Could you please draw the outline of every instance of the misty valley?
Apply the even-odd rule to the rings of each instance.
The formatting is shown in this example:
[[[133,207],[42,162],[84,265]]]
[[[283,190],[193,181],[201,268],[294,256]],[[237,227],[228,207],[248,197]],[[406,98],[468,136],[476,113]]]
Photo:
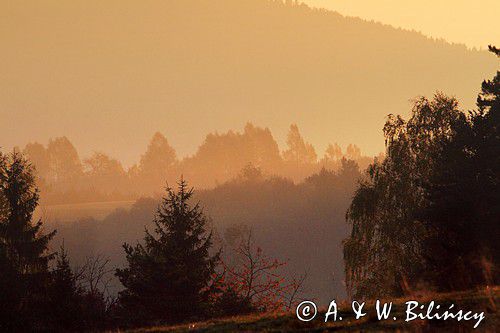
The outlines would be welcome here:
[[[498,36],[498,20],[488,22],[499,5],[446,1],[424,5],[421,1],[212,0],[120,1],[73,0],[69,1],[4,1],[0,7],[1,72],[0,93],[0,332],[438,332],[494,332],[498,329],[500,234],[500,49],[493,44],[476,47],[481,39]],[[472,44],[458,44],[418,32],[419,24]],[[326,8],[350,8],[363,16],[353,17]],[[450,29],[460,21],[464,17],[463,37]]]

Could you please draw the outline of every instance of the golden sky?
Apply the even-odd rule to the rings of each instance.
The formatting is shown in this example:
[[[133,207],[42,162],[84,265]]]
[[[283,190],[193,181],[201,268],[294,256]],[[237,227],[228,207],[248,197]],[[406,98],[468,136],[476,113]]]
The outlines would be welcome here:
[[[436,38],[443,38],[450,42],[465,44],[470,47],[485,48],[489,44],[500,45],[500,1],[496,0],[403,0],[303,0],[310,6],[327,8],[335,10],[344,15],[361,17],[365,19],[378,21],[387,24],[408,29],[413,29]]]
[[[304,8],[292,9],[264,1],[244,0],[147,0],[42,0],[0,1],[0,148],[9,149],[35,141],[46,143],[50,138],[66,135],[85,157],[93,151],[103,151],[129,165],[137,161],[155,132],[162,131],[181,156],[193,154],[208,133],[241,129],[247,121],[270,128],[283,149],[290,123],[297,123],[305,138],[315,146],[321,155],[328,143],[337,142],[343,147],[355,142],[366,154],[375,155],[385,148],[381,130],[387,114],[410,112],[409,99],[419,95],[431,96],[436,90],[456,96],[466,108],[472,108],[482,80],[493,76],[498,66],[495,58],[487,52],[476,52],[460,46],[431,41],[416,33],[408,33],[350,18],[339,18],[337,14],[323,15]],[[425,34],[471,45],[500,44],[497,16],[500,4],[484,0],[478,10],[456,0],[451,11],[448,6],[452,1],[407,1],[307,0],[309,5],[324,6],[344,14],[421,31]]]

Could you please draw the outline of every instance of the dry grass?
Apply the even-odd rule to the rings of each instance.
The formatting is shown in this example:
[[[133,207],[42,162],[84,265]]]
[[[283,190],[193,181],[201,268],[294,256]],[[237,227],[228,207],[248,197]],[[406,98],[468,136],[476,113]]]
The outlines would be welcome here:
[[[373,302],[368,302],[364,308],[369,310],[369,315],[359,320],[354,319],[349,306],[340,306],[340,315],[344,320],[336,322],[331,321],[324,323],[324,308],[318,315],[315,320],[307,323],[301,322],[296,318],[294,313],[279,313],[257,314],[217,319],[173,326],[162,326],[137,329],[132,332],[279,332],[314,332],[335,331],[340,332],[344,331],[355,332],[385,332],[389,331],[396,332],[467,332],[472,330],[473,322],[458,322],[454,320],[439,321],[416,320],[405,324],[404,319],[380,321],[377,320]],[[475,331],[482,332],[495,332],[500,325],[497,309],[500,295],[500,287],[496,286],[478,291],[461,292],[442,294],[426,294],[415,299],[422,303],[427,303],[433,300],[442,305],[454,303],[456,309],[471,310],[475,312],[484,311],[486,318]],[[399,318],[404,318],[405,303],[409,298],[392,300],[394,305],[391,314]]]

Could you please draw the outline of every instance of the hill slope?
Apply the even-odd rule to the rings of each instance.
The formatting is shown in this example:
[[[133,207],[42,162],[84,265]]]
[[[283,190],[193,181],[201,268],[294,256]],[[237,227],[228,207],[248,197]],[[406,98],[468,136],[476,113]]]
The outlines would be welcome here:
[[[320,313],[312,322],[301,322],[293,315],[254,315],[230,318],[170,327],[156,327],[140,329],[132,332],[255,332],[259,331],[274,332],[322,332],[331,331],[342,332],[346,331],[353,332],[443,332],[462,332],[471,331],[476,320],[459,322],[452,319],[436,321],[415,320],[405,324],[405,304],[407,300],[394,300],[391,316],[395,316],[400,319],[396,321],[390,320],[377,321],[373,304],[367,303],[364,309],[369,312],[368,316],[355,321],[352,314],[341,310],[349,309],[349,305],[341,307],[339,315],[343,317],[342,321],[334,322],[330,320],[324,324],[324,312]],[[484,311],[486,317],[479,325],[475,331],[480,332],[495,332],[500,324],[500,319],[498,315],[497,305],[500,299],[500,288],[496,287],[485,291],[440,294],[418,298],[419,304],[428,304],[432,299],[443,308],[448,308],[450,304],[455,304],[455,308],[476,312]]]
[[[0,37],[3,41],[2,62],[9,65],[3,67],[0,85],[0,140],[5,148],[33,140],[46,142],[49,137],[67,135],[82,151],[103,150],[128,163],[135,162],[156,129],[166,134],[181,155],[193,152],[205,134],[212,131],[241,128],[247,120],[270,128],[282,144],[289,124],[296,121],[306,137],[321,151],[327,142],[356,143],[366,152],[374,154],[382,149],[381,127],[387,114],[408,112],[408,99],[421,94],[429,95],[437,90],[456,95],[471,107],[483,78],[491,77],[497,66],[494,58],[485,52],[471,51],[462,46],[429,39],[423,35],[353,18],[346,18],[336,13],[310,9],[304,5],[285,4],[280,1],[254,0],[177,0],[158,2],[76,0],[69,2],[32,3],[28,6],[12,2],[3,8],[4,18],[0,22]]]

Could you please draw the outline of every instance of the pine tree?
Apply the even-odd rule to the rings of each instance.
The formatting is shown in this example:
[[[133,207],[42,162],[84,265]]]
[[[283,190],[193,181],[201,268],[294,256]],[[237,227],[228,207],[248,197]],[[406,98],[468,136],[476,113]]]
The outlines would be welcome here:
[[[48,263],[53,255],[47,254],[48,243],[54,235],[55,231],[45,234],[41,232],[42,224],[41,220],[33,223],[33,213],[38,204],[39,194],[35,182],[33,169],[29,163],[21,154],[14,152],[7,156],[0,156],[0,263],[2,270],[1,278],[2,282],[2,289],[6,289],[9,306],[0,308],[0,317],[9,316],[15,312],[17,320],[1,321],[0,325],[9,325],[19,329],[28,325],[37,326],[41,321],[41,311],[48,274]]]
[[[202,315],[208,308],[211,281],[219,255],[211,255],[212,235],[205,230],[208,221],[199,204],[191,205],[189,201],[193,195],[193,189],[188,189],[187,183],[181,179],[176,193],[171,187],[166,189],[167,194],[162,200],[154,220],[156,228],[154,233],[145,230],[144,244],[138,244],[134,247],[124,243],[128,267],[117,270],[116,274],[126,289],[119,294],[119,299],[124,312],[129,319],[133,320],[132,324],[141,324],[155,322],[177,322]]]
[[[62,245],[56,259],[57,260],[55,269],[51,273],[52,276],[48,294],[50,298],[50,318],[52,322],[51,328],[55,329],[74,330],[83,328],[82,315],[82,302],[83,289],[78,285],[77,277],[71,268],[67,253]]]
[[[442,290],[468,289],[480,285],[492,285],[497,283],[500,277],[497,270],[489,268],[498,266],[500,259],[500,247],[498,242],[500,205],[500,71],[492,79],[483,81],[480,94],[477,99],[477,110],[471,111],[468,118],[454,126],[455,135],[449,140],[443,143],[439,154],[435,159],[433,176],[425,187],[430,203],[424,212],[423,218],[432,229],[433,233],[424,246],[428,264],[432,269],[430,274],[434,284]],[[498,49],[490,46],[490,50],[499,57]]]

